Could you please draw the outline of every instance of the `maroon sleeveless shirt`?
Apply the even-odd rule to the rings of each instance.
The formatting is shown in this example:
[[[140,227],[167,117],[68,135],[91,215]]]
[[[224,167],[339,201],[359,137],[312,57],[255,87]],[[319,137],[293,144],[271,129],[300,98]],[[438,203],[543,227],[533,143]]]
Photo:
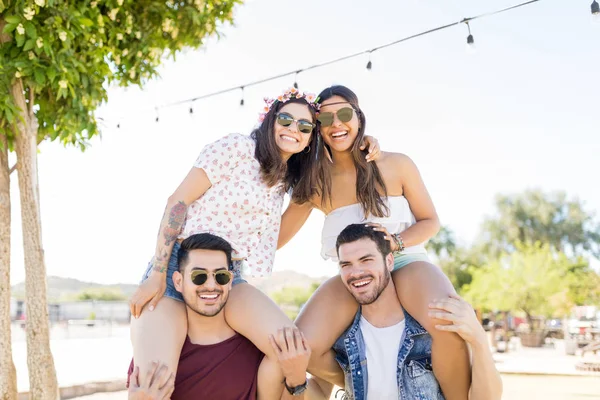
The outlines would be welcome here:
[[[211,345],[196,345],[191,343],[188,336],[183,346],[175,382],[175,389],[170,400],[206,399],[233,400],[255,400],[257,391],[257,371],[264,355],[245,337],[236,333],[233,337],[219,343]],[[133,371],[133,360],[128,372],[129,376]]]

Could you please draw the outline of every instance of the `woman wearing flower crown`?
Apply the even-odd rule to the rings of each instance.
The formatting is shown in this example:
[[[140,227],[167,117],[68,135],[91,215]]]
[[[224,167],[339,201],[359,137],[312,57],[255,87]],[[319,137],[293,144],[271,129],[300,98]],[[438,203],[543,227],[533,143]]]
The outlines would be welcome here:
[[[434,327],[449,323],[429,317],[429,304],[436,299],[444,299],[456,294],[449,280],[440,269],[429,261],[423,244],[437,233],[440,225],[436,211],[415,164],[405,155],[397,153],[382,153],[375,162],[367,163],[358,144],[364,135],[366,119],[359,106],[357,96],[345,86],[333,86],[322,91],[318,98],[320,109],[318,116],[320,132],[329,161],[322,163],[318,194],[309,201],[298,204],[292,201],[282,217],[278,248],[290,240],[305,222],[314,207],[326,214],[322,235],[322,257],[337,260],[336,243],[337,236],[348,224],[365,223],[386,235],[395,257],[393,279],[401,304],[432,336],[433,370],[447,399],[466,399],[469,393],[470,369],[466,346],[458,335]],[[306,336],[312,350],[309,372],[335,383],[344,381],[343,375],[337,366],[330,351],[334,343],[353,321],[359,306],[337,275],[325,282],[309,300],[297,320],[297,325]],[[367,285],[371,282],[367,277],[360,283]]]
[[[131,332],[135,362],[144,370],[154,359],[165,363],[174,373],[186,335],[186,313],[182,295],[173,287],[172,274],[178,269],[177,256],[180,241],[194,234],[209,232],[225,239],[232,244],[234,260],[231,267],[234,287],[228,299],[212,298],[205,300],[213,303],[217,314],[227,300],[224,317],[233,329],[249,339],[273,362],[264,367],[270,373],[281,374],[269,340],[269,334],[276,334],[277,328],[293,325],[282,311],[264,294],[244,280],[241,275],[242,266],[254,276],[269,276],[272,270],[279,232],[284,194],[289,192],[293,201],[300,204],[311,198],[316,184],[316,161],[321,146],[316,146],[316,111],[318,107],[313,94],[300,93],[292,87],[276,99],[265,99],[266,105],[260,117],[261,124],[250,136],[232,134],[204,147],[190,172],[169,199],[161,222],[155,253],[142,282],[130,301],[132,317]]]

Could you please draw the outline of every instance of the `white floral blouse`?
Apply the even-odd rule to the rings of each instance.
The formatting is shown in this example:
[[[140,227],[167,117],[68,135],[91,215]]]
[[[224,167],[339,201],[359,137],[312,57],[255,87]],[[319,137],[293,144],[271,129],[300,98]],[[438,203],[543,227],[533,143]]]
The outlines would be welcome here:
[[[198,157],[194,166],[204,170],[212,185],[205,193],[188,207],[187,216],[180,238],[186,238],[193,234],[209,232],[228,240],[234,249],[233,258],[245,258],[244,274],[255,276],[269,276],[272,271],[279,233],[284,195],[282,183],[270,188],[261,180],[260,165],[254,156],[255,142],[251,137],[239,134],[231,134],[206,146]]]

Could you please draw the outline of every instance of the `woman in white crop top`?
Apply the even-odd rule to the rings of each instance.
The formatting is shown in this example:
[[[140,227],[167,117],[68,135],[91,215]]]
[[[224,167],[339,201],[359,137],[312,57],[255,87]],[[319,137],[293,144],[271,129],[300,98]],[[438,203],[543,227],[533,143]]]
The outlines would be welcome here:
[[[470,377],[468,352],[464,342],[458,335],[435,329],[436,324],[448,323],[430,318],[428,305],[434,300],[456,294],[449,280],[438,267],[430,263],[423,244],[437,233],[440,225],[435,208],[415,164],[405,154],[383,152],[375,162],[365,162],[359,143],[364,134],[366,119],[359,107],[357,97],[348,87],[334,86],[322,91],[318,98],[321,105],[318,117],[320,132],[330,159],[321,163],[319,196],[299,206],[292,201],[282,218],[278,247],[282,246],[294,236],[315,207],[326,214],[322,235],[322,257],[337,260],[335,242],[339,233],[349,224],[366,222],[385,234],[395,254],[395,265],[392,276],[401,304],[432,336],[433,370],[447,399],[467,399]],[[343,376],[332,357],[330,350],[336,340],[351,323],[359,306],[337,275],[322,284],[304,307],[296,322],[307,338],[312,349],[309,372],[334,383],[343,382]]]

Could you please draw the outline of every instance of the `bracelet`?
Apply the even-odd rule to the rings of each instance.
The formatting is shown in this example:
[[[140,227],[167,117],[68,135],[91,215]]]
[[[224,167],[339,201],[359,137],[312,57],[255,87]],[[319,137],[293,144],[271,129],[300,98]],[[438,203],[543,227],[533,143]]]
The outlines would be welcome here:
[[[405,246],[404,245],[403,240],[399,233],[395,233],[397,234],[393,234],[392,237],[397,246],[397,249],[392,253],[396,254],[394,255],[399,254],[405,250]]]

